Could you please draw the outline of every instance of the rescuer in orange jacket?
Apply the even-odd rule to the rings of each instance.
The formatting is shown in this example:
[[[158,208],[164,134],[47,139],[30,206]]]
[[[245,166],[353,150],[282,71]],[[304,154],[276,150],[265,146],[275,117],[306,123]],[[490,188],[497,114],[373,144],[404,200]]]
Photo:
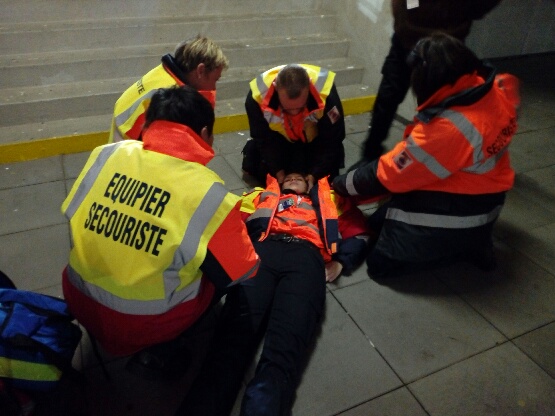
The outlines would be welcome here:
[[[145,120],[145,114],[153,94],[160,88],[188,85],[196,89],[215,107],[216,93],[216,84],[222,73],[228,66],[228,61],[220,47],[208,38],[199,35],[178,44],[173,55],[169,54],[164,55],[161,59],[161,64],[154,68],[127,89],[116,102],[112,122],[109,138],[109,143],[127,139],[139,139]]]
[[[390,48],[381,68],[382,77],[372,112],[366,140],[362,145],[362,158],[368,161],[379,158],[384,152],[383,143],[386,139],[398,107],[403,101],[410,87],[410,69],[406,62],[407,57],[419,39],[430,35],[436,31],[441,31],[457,38],[464,42],[469,33],[474,20],[481,19],[502,1],[500,0],[466,0],[462,1],[444,0],[420,0],[416,1],[398,0],[391,0],[391,11],[393,18],[393,32]]]
[[[214,112],[209,102],[190,86],[159,90],[153,97],[146,115],[146,124],[141,141],[127,140],[94,149],[61,209],[70,221],[73,245],[68,266],[63,273],[63,292],[72,313],[106,350],[115,356],[128,355],[139,351],[129,362],[129,368],[159,376],[178,376],[190,357],[180,346],[182,335],[220,298],[214,294],[256,274],[259,263],[240,213],[241,199],[227,191],[218,175],[205,166],[215,156],[212,148]]]
[[[349,273],[364,257],[368,232],[362,212],[355,206],[351,206],[340,197],[335,198],[330,191],[327,179],[323,178],[308,191],[308,182],[302,174],[292,173],[285,176],[281,189],[276,179],[268,175],[268,186],[244,195],[242,210],[247,218],[247,228],[262,262],[256,277],[237,286],[228,293],[212,348],[198,376],[176,415],[203,416],[227,415],[231,412],[247,366],[251,362],[261,337],[265,337],[264,345],[254,377],[248,385],[243,399],[241,415],[289,415],[293,397],[301,372],[302,363],[317,328],[324,306],[326,281],[332,281],[341,273]],[[265,317],[269,318],[264,326]]]
[[[446,34],[437,33],[418,42],[409,56],[409,64],[412,69],[411,84],[418,103],[417,113],[412,124],[405,131],[404,140],[383,156],[335,179],[333,189],[340,194],[369,196],[392,194],[391,200],[373,215],[374,229],[381,227],[379,237],[367,259],[369,275],[376,277],[409,268],[413,269],[439,262],[462,259],[469,260],[483,268],[490,269],[495,266],[492,243],[492,227],[502,208],[506,192],[513,186],[514,172],[510,165],[508,147],[517,128],[518,80],[509,74],[496,75],[493,68],[485,65],[460,41]]]

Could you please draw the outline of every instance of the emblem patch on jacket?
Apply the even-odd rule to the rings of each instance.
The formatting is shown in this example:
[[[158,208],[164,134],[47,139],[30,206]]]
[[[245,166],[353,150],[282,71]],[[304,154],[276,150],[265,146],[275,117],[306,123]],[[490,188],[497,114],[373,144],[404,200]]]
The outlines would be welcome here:
[[[396,155],[393,159],[393,161],[398,169],[402,170],[408,166],[413,163],[413,160],[406,150],[403,150],[402,152]]]
[[[341,116],[339,111],[335,105],[327,114],[332,124],[334,124],[339,120],[340,116]]]
[[[290,197],[280,201],[277,210],[279,212],[281,212],[290,207],[295,205],[295,202],[293,198],[291,197]]]

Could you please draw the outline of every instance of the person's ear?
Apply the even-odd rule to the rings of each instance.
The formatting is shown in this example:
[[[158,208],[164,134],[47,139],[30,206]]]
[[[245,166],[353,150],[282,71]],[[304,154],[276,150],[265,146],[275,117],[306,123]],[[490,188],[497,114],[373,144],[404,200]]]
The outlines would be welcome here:
[[[196,70],[195,71],[198,79],[202,78],[206,73],[206,67],[204,63],[200,63],[196,68]]]
[[[203,140],[212,147],[213,143],[214,138],[213,134],[210,134],[207,127],[203,127],[200,135]]]

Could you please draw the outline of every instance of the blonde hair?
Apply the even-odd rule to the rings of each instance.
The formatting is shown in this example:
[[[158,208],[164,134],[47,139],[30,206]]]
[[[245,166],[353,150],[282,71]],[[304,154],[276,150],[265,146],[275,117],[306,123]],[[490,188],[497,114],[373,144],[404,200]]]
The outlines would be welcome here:
[[[195,37],[182,42],[176,47],[174,55],[176,61],[181,67],[184,72],[187,73],[197,68],[199,64],[203,63],[209,72],[218,68],[227,69],[229,65],[228,59],[224,54],[221,48],[212,40],[199,34]]]

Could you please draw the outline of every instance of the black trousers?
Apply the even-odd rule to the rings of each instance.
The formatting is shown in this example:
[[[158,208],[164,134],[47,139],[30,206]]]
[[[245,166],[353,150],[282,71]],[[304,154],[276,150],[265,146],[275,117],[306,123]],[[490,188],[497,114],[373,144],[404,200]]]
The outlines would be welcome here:
[[[386,139],[398,107],[403,101],[410,87],[410,81],[411,71],[406,62],[407,56],[410,51],[404,48],[395,34],[391,38],[391,44],[389,52],[382,66],[382,77],[373,109],[367,138],[363,145],[363,152],[362,157],[371,160],[377,159],[383,152],[383,148],[382,144]]]
[[[386,219],[388,208],[396,208],[411,212],[436,212],[446,215],[466,216],[486,213],[504,203],[504,193],[477,195],[460,195],[429,191],[413,191],[407,193],[394,195],[389,201],[379,207],[368,219],[368,227],[378,233],[379,237],[369,251],[366,259],[368,275],[373,278],[384,278],[427,270],[461,261],[469,262],[486,271],[492,270],[495,266],[492,237],[494,221],[482,225],[469,228],[446,228],[415,225]]]
[[[289,415],[308,348],[316,332],[323,312],[325,297],[325,272],[323,259],[317,250],[301,243],[266,240],[253,244],[262,261],[257,276],[231,289],[227,296],[213,344],[200,373],[176,414],[191,416],[229,415],[241,386],[245,372],[253,357],[260,340],[264,337],[264,344],[254,377],[248,384],[241,406],[241,415]]]

